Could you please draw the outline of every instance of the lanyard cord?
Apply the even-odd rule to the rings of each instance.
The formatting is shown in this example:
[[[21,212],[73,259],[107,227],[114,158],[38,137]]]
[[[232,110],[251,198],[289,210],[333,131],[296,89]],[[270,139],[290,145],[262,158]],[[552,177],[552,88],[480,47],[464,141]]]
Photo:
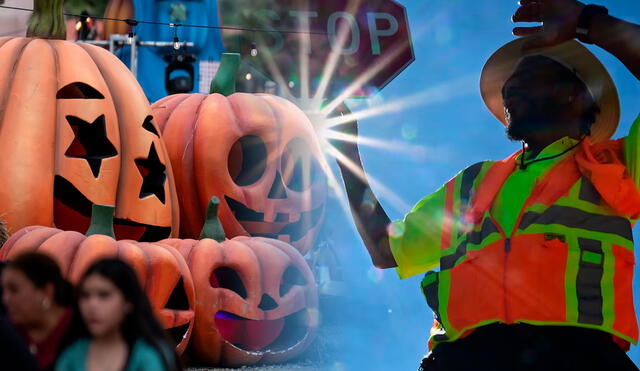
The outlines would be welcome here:
[[[531,161],[525,164],[524,158],[525,156],[525,143],[524,141],[522,142],[523,150],[522,149],[520,168],[522,170],[526,170],[526,169],[530,164],[541,161],[546,160],[553,159],[563,155],[576,147],[583,141],[584,137],[584,135],[578,142],[564,151],[558,154],[541,158],[538,158]]]

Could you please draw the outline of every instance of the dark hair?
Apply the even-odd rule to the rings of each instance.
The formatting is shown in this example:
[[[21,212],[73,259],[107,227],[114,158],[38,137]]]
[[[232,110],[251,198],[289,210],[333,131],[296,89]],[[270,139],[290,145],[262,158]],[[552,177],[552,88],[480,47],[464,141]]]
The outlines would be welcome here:
[[[73,288],[69,282],[62,276],[61,271],[58,265],[52,258],[45,254],[37,252],[28,252],[19,255],[7,263],[5,268],[19,270],[38,288],[42,288],[51,283],[54,289],[54,301],[59,305],[65,307],[71,306],[73,302]]]
[[[78,285],[78,290],[90,275],[96,274],[107,279],[113,283],[123,295],[126,301],[132,305],[132,311],[126,315],[121,327],[122,334],[129,347],[130,353],[137,339],[142,339],[157,351],[168,370],[180,370],[181,366],[178,358],[173,350],[174,349],[164,330],[155,318],[154,314],[148,299],[141,287],[134,271],[128,264],[118,259],[103,259],[92,264],[84,274]],[[83,323],[81,331],[85,336],[89,336],[89,332]]]

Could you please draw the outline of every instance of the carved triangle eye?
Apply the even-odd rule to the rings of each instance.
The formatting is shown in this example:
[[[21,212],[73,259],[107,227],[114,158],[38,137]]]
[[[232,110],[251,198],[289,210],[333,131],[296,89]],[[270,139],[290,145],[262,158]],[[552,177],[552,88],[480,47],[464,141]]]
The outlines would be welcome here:
[[[143,178],[143,181],[139,196],[141,199],[153,195],[155,195],[164,205],[165,201],[165,195],[164,186],[166,179],[166,167],[160,160],[154,143],[152,143],[148,156],[145,158],[136,159],[135,162],[139,172]]]
[[[65,86],[57,92],[56,97],[58,99],[104,99],[104,96],[98,91],[94,88],[87,84],[80,82],[75,82]]]
[[[76,136],[64,154],[68,157],[85,159],[90,167],[94,177],[98,178],[101,167],[102,161],[104,159],[116,156],[118,152],[110,141],[107,136],[105,122],[105,116],[101,115],[91,123],[85,121],[74,116],[65,116],[74,134]]]

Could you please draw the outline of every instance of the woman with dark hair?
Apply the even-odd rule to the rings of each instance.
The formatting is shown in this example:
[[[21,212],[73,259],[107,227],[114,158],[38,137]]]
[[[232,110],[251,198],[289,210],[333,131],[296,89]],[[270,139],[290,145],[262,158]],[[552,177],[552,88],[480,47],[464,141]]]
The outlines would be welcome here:
[[[70,332],[72,313],[71,307],[73,290],[70,284],[64,279],[56,262],[48,256],[43,254],[34,252],[20,255],[5,265],[2,274],[2,299],[9,321],[15,326],[25,339],[31,351],[35,356],[41,369],[51,369],[60,351],[65,343],[65,339]]]
[[[121,260],[115,259],[104,259],[93,264],[84,275],[78,285],[78,310],[84,323],[81,333],[81,338],[64,351],[56,365],[56,370],[62,371],[71,370],[124,370],[128,371],[145,370],[181,370],[178,359],[166,338],[164,331],[155,318],[148,300],[140,285],[132,268]]]

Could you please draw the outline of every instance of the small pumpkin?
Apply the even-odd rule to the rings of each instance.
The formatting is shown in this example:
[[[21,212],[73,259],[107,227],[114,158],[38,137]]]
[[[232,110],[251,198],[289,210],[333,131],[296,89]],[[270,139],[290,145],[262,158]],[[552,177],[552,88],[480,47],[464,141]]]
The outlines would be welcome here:
[[[61,229],[83,232],[88,228],[92,204],[115,205],[115,230],[117,238],[144,241],[155,241],[178,234],[179,212],[173,179],[168,157],[144,93],[130,71],[113,55],[104,49],[89,44],[64,41],[65,31],[61,0],[35,0],[33,17],[30,22],[28,37],[0,37],[0,147],[6,154],[0,162],[0,172],[7,174],[0,188],[0,209],[11,233],[30,225],[56,226]]]
[[[200,240],[186,239],[169,239],[161,242],[178,248],[188,262],[193,278],[196,292],[195,321],[190,347],[197,358],[210,365],[240,366],[258,363],[272,363],[283,362],[303,352],[313,340],[318,322],[318,298],[314,278],[302,255],[290,245],[278,240],[256,237],[239,236],[227,241],[217,216],[219,200],[213,197],[207,208],[207,223],[203,229]]]
[[[173,248],[159,243],[147,243],[128,240],[115,240],[113,234],[113,206],[94,205],[91,226],[85,235],[75,231],[64,231],[54,228],[42,226],[28,226],[14,233],[0,250],[0,260],[9,260],[22,252],[37,251],[48,254],[56,260],[66,278],[75,285],[89,266],[99,259],[110,257],[117,257],[129,263],[134,269],[145,292],[148,296],[152,306],[162,324],[176,342],[177,346],[176,350],[180,355],[188,344],[193,326],[195,296],[192,278],[188,267],[182,255]]]
[[[240,56],[236,54],[224,54],[210,94],[176,94],[162,99],[152,105],[153,114],[163,134],[175,176],[181,211],[181,238],[196,238],[204,221],[206,205],[213,195],[221,200],[220,217],[226,233],[231,236],[258,236],[279,239],[294,246],[304,255],[311,249],[324,217],[327,188],[323,168],[325,163],[315,131],[306,115],[292,103],[280,97],[264,94],[235,93],[235,74]]]

